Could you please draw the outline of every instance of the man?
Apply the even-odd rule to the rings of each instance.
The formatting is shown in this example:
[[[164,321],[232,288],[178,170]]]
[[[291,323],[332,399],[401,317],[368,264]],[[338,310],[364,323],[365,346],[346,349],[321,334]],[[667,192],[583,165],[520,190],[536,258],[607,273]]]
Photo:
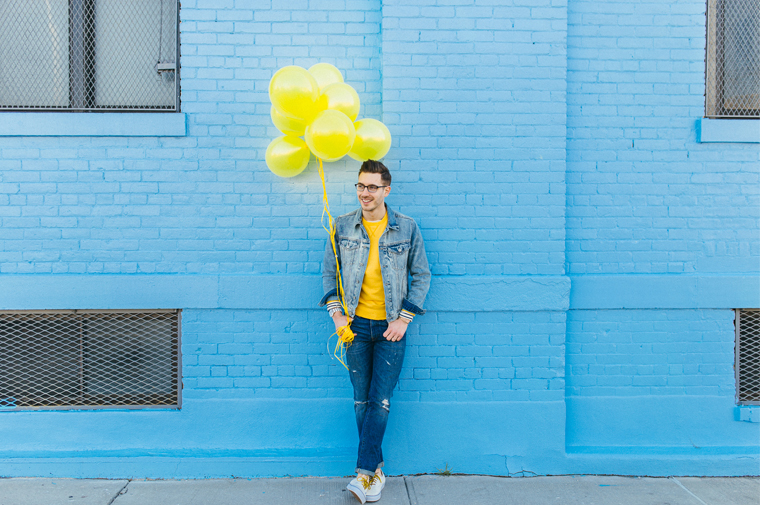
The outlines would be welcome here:
[[[348,313],[344,314],[336,290],[336,263],[330,239],[326,248],[323,271],[323,286],[326,293],[319,306],[326,305],[337,329],[347,324],[349,317],[355,337],[346,350],[347,363],[354,392],[354,405],[359,438],[357,476],[347,487],[362,504],[379,500],[385,483],[385,476],[381,469],[384,465],[381,446],[387,422],[392,392],[398,380],[403,362],[407,327],[415,315],[424,313],[422,306],[429,288],[430,274],[421,234],[414,220],[388,208],[384,201],[391,191],[391,174],[382,163],[370,159],[361,165],[356,189],[361,208],[337,218],[335,222],[335,240]]]

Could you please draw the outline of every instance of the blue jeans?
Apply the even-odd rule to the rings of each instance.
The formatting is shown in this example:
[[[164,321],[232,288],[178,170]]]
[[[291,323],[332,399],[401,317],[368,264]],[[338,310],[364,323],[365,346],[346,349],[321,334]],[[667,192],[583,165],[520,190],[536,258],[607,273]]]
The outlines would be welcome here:
[[[347,349],[347,362],[354,391],[354,405],[359,438],[358,458],[356,471],[372,476],[376,469],[383,466],[382,445],[390,408],[390,400],[394,388],[398,381],[404,358],[406,337],[396,342],[387,341],[383,335],[389,324],[384,320],[371,320],[355,316],[350,326],[355,335],[353,342]]]

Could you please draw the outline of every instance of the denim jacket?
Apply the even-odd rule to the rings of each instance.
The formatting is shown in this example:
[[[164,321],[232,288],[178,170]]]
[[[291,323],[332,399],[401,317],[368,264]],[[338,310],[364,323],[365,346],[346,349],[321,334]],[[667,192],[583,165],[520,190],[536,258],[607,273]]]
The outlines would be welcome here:
[[[384,284],[386,313],[387,321],[391,322],[399,318],[402,309],[416,315],[424,314],[422,307],[430,285],[431,276],[421,234],[414,219],[393,211],[386,205],[388,220],[387,227],[379,239],[379,248],[381,271]],[[338,217],[335,221],[336,234],[335,239],[343,284],[345,299],[350,318],[354,318],[357,305],[368,260],[370,241],[368,234],[362,223],[362,210],[358,209],[350,213]],[[328,239],[323,264],[323,287],[325,295],[319,303],[320,307],[337,298],[336,264],[330,240]]]

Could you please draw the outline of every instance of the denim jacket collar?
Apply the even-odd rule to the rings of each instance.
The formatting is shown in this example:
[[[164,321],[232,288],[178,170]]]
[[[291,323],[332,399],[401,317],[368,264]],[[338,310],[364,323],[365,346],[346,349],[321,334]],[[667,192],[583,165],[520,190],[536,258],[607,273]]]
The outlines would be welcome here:
[[[397,221],[396,213],[385,203],[386,212],[388,217],[388,227],[391,229],[397,230],[399,229]],[[358,227],[362,223],[363,215],[361,208],[359,208],[356,213],[353,219],[353,223],[354,227]]]

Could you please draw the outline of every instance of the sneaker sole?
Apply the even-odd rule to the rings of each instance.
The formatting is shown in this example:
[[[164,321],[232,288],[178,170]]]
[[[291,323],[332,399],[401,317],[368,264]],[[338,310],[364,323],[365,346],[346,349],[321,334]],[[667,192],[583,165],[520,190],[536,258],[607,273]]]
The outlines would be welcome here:
[[[366,495],[363,499],[362,496],[358,493],[362,493],[363,496],[363,492],[356,490],[351,486],[347,487],[347,488],[358,501],[362,504],[363,504],[367,501],[366,499]]]
[[[381,493],[377,493],[379,494],[371,496],[366,496],[366,502],[374,502],[379,501],[381,497]]]

